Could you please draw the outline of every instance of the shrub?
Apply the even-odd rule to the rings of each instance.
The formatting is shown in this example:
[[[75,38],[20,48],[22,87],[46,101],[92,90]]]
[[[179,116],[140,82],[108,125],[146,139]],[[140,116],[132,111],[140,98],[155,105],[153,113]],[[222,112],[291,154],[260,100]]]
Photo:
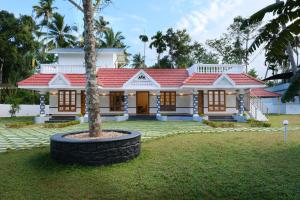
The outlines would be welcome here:
[[[29,122],[17,122],[5,124],[6,127],[9,128],[21,128],[29,125],[33,125],[34,123],[31,121],[27,121]]]
[[[248,122],[249,123],[251,127],[271,127],[271,123],[267,122],[260,121],[253,119],[249,119]]]
[[[203,123],[214,128],[230,128],[235,127],[235,124],[231,122],[217,122],[205,120],[203,120]]]
[[[62,128],[73,125],[80,124],[80,121],[76,120],[74,121],[72,121],[60,123],[47,123],[42,126],[45,128]]]

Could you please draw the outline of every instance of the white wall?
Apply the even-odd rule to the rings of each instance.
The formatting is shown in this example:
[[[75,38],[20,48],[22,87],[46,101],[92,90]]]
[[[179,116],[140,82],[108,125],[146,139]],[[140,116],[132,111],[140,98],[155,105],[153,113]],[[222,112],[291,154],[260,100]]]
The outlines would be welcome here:
[[[292,103],[282,103],[280,100],[279,102],[277,97],[273,98],[262,98],[261,100],[264,105],[268,108],[268,113],[275,114],[300,114],[300,105],[297,101]]]
[[[16,116],[34,116],[39,115],[40,111],[40,105],[20,105],[20,110],[17,114],[16,112]],[[0,104],[0,117],[9,117],[11,116],[9,112],[9,111],[11,108],[12,107],[8,104]],[[45,111],[47,112],[45,113],[49,113],[49,105],[46,105]]]
[[[59,54],[58,63],[58,64],[63,65],[83,65],[84,63],[84,54],[74,54],[68,53],[66,54]],[[115,67],[116,57],[113,53],[109,54],[97,54],[97,59],[96,66],[98,67],[109,68],[113,68]]]

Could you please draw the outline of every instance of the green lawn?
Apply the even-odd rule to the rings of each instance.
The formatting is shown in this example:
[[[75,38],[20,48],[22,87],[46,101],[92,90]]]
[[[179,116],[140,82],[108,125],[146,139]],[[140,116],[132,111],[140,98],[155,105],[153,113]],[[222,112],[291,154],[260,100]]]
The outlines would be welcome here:
[[[201,133],[176,135],[143,142],[141,156],[134,160],[127,163],[119,164],[108,167],[95,167],[65,166],[57,164],[49,158],[49,149],[46,147],[0,154],[0,199],[300,199],[300,133],[294,132],[289,132],[288,144],[283,144],[281,133],[226,133]]]

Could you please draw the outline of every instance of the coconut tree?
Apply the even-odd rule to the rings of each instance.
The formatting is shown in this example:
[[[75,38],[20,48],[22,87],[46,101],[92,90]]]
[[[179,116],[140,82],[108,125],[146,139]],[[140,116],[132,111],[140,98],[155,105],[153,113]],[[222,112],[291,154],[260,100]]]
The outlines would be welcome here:
[[[149,46],[152,50],[153,47],[156,48],[156,51],[158,55],[157,60],[158,66],[160,66],[160,55],[165,51],[167,47],[165,41],[165,37],[161,31],[158,31],[152,38],[151,36],[152,41]]]
[[[101,3],[109,3],[111,0],[98,0],[93,4],[93,0],[83,0],[83,6],[80,5],[73,0],[67,0],[77,8],[84,13],[84,44],[85,58],[86,76],[87,78],[86,85],[88,118],[89,124],[90,137],[96,137],[101,135],[101,128],[100,107],[100,103],[99,98],[97,81],[96,74],[96,55],[94,29],[94,13],[99,7]]]
[[[283,97],[283,101],[288,101],[292,99],[297,94],[299,90],[295,89],[294,85],[299,85],[299,73],[297,73],[298,67],[294,58],[294,54],[292,44],[295,39],[300,33],[300,0],[290,0],[282,1],[276,0],[276,3],[269,5],[255,13],[243,24],[243,28],[249,26],[255,23],[263,21],[265,17],[268,13],[273,14],[273,18],[266,23],[262,28],[261,31],[255,39],[249,48],[249,52],[252,53],[258,48],[264,44],[266,44],[265,51],[266,49],[266,61],[282,64],[287,57],[294,75],[292,79],[292,83]],[[296,83],[294,84],[294,80]]]
[[[144,44],[144,54],[143,59],[144,61],[145,62],[146,57],[146,44],[149,40],[147,35],[140,35],[139,38]],[[145,63],[144,62],[144,65],[145,65]]]
[[[124,48],[125,46],[123,42],[122,42],[125,38],[120,31],[115,33],[112,28],[108,28],[104,31],[103,38],[101,41],[101,46],[107,48]]]
[[[48,47],[55,47],[55,48],[59,47],[63,48],[67,47],[71,47],[75,45],[76,44],[76,40],[77,38],[73,34],[74,31],[78,31],[76,26],[70,26],[66,24],[65,25],[64,16],[61,15],[57,13],[54,13],[52,22],[48,25],[49,33],[46,35],[45,40],[47,41]]]
[[[139,68],[143,68],[144,66],[144,61],[140,53],[138,54],[133,55],[132,66],[137,69]]]
[[[35,13],[35,17],[38,18],[42,18],[42,20],[41,25],[44,26],[48,24],[52,17],[55,9],[57,9],[57,7],[54,7],[53,4],[54,0],[40,0],[38,5],[33,6],[33,9]]]

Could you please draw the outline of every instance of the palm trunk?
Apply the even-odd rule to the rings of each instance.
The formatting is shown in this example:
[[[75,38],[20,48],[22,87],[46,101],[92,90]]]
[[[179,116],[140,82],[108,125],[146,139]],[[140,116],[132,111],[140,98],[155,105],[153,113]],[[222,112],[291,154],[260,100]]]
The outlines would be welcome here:
[[[146,67],[145,63],[146,53],[146,42],[144,42],[144,65],[143,63],[144,66],[142,67]]]
[[[84,18],[84,29],[85,33],[84,35],[84,39],[85,47],[84,45],[85,56],[86,77],[87,77],[86,85],[88,117],[90,134],[90,137],[98,137],[101,133],[101,126],[100,109],[100,105],[99,96],[97,88],[96,67],[96,59],[95,42],[93,22],[93,4],[92,0],[83,0]]]
[[[162,67],[160,65],[160,53],[158,53],[158,68]]]

